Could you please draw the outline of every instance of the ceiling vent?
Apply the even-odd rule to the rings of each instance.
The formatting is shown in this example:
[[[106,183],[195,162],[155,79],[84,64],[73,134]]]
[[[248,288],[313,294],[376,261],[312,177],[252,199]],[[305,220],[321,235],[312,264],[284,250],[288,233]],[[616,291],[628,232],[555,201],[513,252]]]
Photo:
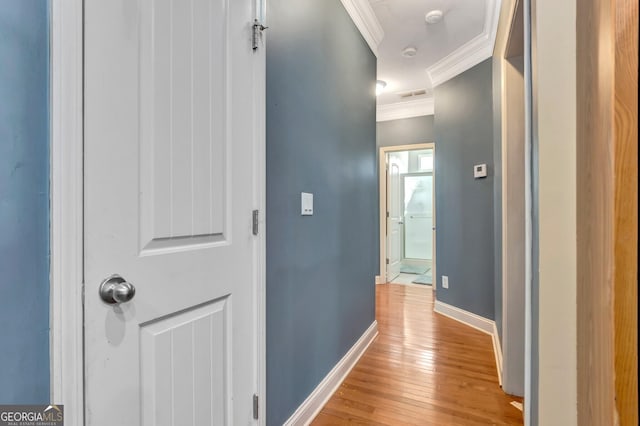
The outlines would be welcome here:
[[[408,92],[399,93],[400,98],[404,99],[423,95],[426,95],[426,89],[419,89],[421,90],[417,90]]]

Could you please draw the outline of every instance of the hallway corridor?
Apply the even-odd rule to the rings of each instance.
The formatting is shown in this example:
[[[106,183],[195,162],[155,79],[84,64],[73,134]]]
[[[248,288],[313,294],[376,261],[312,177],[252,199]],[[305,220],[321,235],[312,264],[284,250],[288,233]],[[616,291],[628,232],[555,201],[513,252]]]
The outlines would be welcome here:
[[[379,328],[379,335],[313,422],[313,425],[361,424],[366,425],[487,425],[522,425],[522,412],[509,403],[522,399],[505,395],[498,383],[491,337],[481,332],[433,312],[433,291],[427,287],[384,284],[376,286],[376,316]]]

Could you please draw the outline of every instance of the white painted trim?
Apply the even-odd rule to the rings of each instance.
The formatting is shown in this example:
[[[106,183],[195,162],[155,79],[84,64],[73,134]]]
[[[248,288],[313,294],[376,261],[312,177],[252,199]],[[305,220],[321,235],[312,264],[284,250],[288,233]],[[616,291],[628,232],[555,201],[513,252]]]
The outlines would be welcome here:
[[[500,338],[495,322],[493,322],[492,340],[498,375],[500,386],[502,386],[503,356],[501,347]]]
[[[377,321],[374,321],[348,352],[344,356],[327,375],[284,424],[284,426],[292,426],[309,425],[339,387],[361,357],[378,334],[377,325]]]
[[[507,246],[506,218],[508,213],[505,196],[508,186],[507,164],[505,160],[507,152],[507,124],[505,119],[508,104],[506,93],[506,59],[504,58],[508,44],[510,31],[513,21],[517,5],[517,1],[513,1],[509,10],[508,21],[505,25],[504,35],[501,44],[496,46],[496,54],[499,58],[500,67],[501,127],[501,174],[502,178],[501,191],[501,236],[502,240],[501,245],[501,282],[502,322],[503,342],[505,347],[508,347],[509,340],[508,333],[504,331],[508,328],[508,319],[510,311],[508,301],[508,289],[509,281],[507,278],[507,264],[504,260],[509,258],[505,251]],[[504,365],[501,361],[501,367]]]
[[[51,382],[51,402],[65,405],[65,424],[69,426],[79,426],[84,424],[82,302],[83,267],[83,65],[83,0],[68,0],[51,2],[51,220],[50,224],[51,252],[51,276],[50,299],[51,307],[50,360]]]
[[[434,97],[428,97],[429,98],[394,103],[377,106],[376,117],[377,122],[387,121],[414,117],[432,115],[434,114]]]
[[[387,276],[386,257],[387,250],[386,221],[386,201],[387,197],[386,164],[387,150],[384,148],[380,148],[379,153],[379,249],[380,253],[379,268],[381,283],[386,283],[388,275]]]
[[[478,64],[486,59],[491,57],[493,53],[496,36],[501,4],[501,0],[487,0],[484,20],[483,31],[477,36],[434,64],[427,68],[427,73],[432,82],[432,86],[435,87],[443,83]]]
[[[518,82],[513,78],[520,73],[514,73],[514,66],[508,56],[508,49],[514,33],[516,18],[521,1],[503,2],[503,8],[495,50],[493,65],[500,75],[501,125],[502,191],[501,195],[502,223],[502,315],[503,389],[509,394],[522,396],[524,392],[525,334],[525,259],[526,255],[524,234],[526,211],[524,204],[524,197],[520,198],[526,191],[524,179],[524,112],[518,108],[515,96],[524,96],[524,80]],[[514,160],[514,154],[522,150],[519,160]],[[516,135],[515,130],[520,130],[520,138]]]
[[[380,275],[376,275],[375,279],[375,283],[378,284],[383,284],[384,282],[381,276]]]
[[[444,315],[490,335],[493,335],[494,321],[488,319],[478,315],[440,301],[436,299],[434,306],[434,312]]]
[[[384,37],[384,31],[375,14],[368,0],[341,0],[342,4],[376,57],[378,56],[378,47]]]
[[[254,255],[257,259],[254,280],[256,286],[254,293],[256,320],[255,329],[258,334],[255,343],[255,354],[258,364],[255,391],[259,396],[258,413],[258,425],[262,426],[266,425],[266,407],[267,403],[266,380],[266,42],[265,36],[258,50],[254,52],[253,83],[257,94],[253,105],[255,121],[253,167],[256,172],[254,184],[255,191],[253,197],[254,208],[259,209],[259,231],[254,246]],[[266,22],[266,7],[265,0],[255,0],[254,17],[261,22]]]

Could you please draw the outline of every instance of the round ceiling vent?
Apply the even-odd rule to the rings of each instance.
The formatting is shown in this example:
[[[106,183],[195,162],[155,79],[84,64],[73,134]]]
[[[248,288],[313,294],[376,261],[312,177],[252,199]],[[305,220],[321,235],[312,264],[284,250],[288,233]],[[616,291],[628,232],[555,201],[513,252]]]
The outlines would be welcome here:
[[[414,47],[406,47],[402,52],[402,56],[405,57],[410,58],[416,56],[417,52],[417,49]]]
[[[443,17],[443,12],[440,10],[432,10],[425,15],[425,19],[426,23],[430,24],[434,24],[437,23],[441,21]]]

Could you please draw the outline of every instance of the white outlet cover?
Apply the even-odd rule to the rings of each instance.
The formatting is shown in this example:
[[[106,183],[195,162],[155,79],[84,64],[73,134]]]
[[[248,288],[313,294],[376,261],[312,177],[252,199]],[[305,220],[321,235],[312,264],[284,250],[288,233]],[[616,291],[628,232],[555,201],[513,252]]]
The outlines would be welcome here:
[[[442,278],[442,287],[447,289],[449,288],[448,277],[443,275]]]
[[[312,193],[308,193],[302,192],[301,195],[301,215],[305,216],[309,215],[307,216],[313,215],[313,195]]]

